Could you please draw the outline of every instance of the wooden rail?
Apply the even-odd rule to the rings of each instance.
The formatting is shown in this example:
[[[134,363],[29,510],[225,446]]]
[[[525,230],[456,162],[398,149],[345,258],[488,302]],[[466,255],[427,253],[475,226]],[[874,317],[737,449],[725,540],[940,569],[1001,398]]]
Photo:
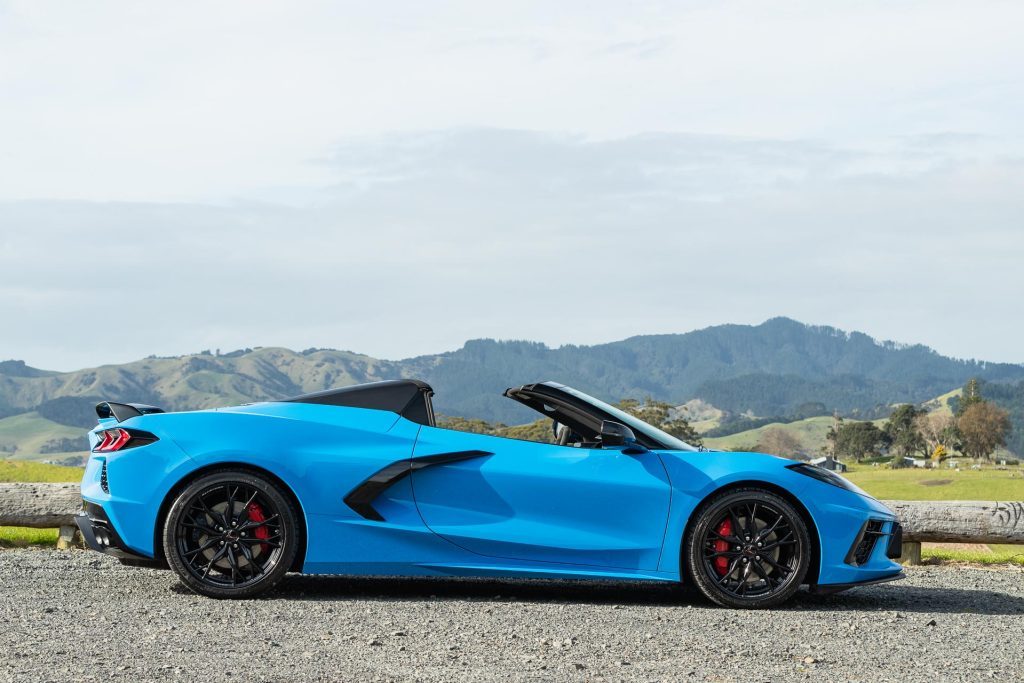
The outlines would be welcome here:
[[[83,508],[79,485],[75,483],[0,483],[0,526],[13,526],[39,528],[59,528],[58,548],[66,548],[73,544],[78,532],[73,520],[74,515]]]
[[[922,541],[943,542],[1024,544],[1024,502],[954,501],[884,501],[899,517],[904,529],[904,560],[913,563],[920,562],[920,545]],[[61,529],[59,545],[71,543],[75,531],[73,516],[82,508],[78,484],[48,483],[0,483],[0,526],[17,526],[41,528],[57,528]]]

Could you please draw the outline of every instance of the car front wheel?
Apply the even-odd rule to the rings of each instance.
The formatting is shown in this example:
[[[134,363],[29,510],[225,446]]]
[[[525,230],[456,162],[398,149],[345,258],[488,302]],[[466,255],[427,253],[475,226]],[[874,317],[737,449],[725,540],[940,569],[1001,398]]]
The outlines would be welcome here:
[[[246,598],[265,592],[280,582],[293,564],[299,544],[298,512],[286,493],[275,483],[257,474],[241,471],[218,471],[199,478],[184,489],[175,500],[168,514],[164,528],[163,541],[165,556],[184,584],[197,593],[216,598]]]
[[[806,523],[796,509],[786,500],[773,492],[756,488],[745,488],[725,492],[709,501],[699,510],[685,543],[688,569],[692,581],[707,598],[720,605],[737,608],[758,608],[775,606],[790,598],[799,588],[807,572],[811,554],[811,543]]]

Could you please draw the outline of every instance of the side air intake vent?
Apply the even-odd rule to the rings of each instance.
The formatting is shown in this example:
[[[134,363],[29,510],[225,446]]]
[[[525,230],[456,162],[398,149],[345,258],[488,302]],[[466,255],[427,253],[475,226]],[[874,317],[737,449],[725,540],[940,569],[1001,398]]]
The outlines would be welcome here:
[[[882,530],[884,523],[882,520],[872,519],[866,522],[857,537],[846,558],[846,562],[854,566],[859,566],[865,564],[869,561],[871,554],[875,547],[879,538],[886,535]]]

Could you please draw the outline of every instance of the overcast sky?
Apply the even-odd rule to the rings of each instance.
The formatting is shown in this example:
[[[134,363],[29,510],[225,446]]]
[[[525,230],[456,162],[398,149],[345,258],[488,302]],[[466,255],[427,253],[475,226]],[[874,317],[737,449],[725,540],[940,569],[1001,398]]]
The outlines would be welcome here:
[[[718,323],[757,323],[776,314],[931,346],[948,355],[1024,363],[1024,40],[1024,4],[1017,2],[452,2],[254,2],[94,3],[0,2],[0,356],[62,370],[145,357],[261,345],[337,347],[392,359],[454,349],[471,337],[533,339],[551,344],[607,342],[636,334],[682,332]]]

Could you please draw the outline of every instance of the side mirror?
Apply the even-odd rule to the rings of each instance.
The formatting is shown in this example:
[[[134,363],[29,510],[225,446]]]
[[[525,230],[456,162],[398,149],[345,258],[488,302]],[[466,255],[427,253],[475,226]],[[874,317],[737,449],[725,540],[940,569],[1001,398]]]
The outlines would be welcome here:
[[[617,422],[605,420],[601,425],[600,432],[601,442],[603,447],[635,447],[637,444],[634,432],[627,426]]]

